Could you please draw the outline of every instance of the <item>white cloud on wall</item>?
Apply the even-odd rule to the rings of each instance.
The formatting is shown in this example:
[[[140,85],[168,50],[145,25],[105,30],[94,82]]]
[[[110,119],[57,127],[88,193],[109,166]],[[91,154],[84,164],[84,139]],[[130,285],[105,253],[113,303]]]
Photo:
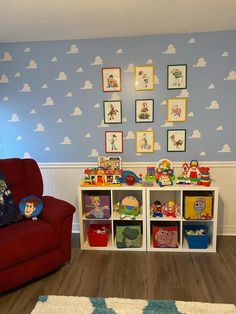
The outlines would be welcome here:
[[[130,63],[124,71],[124,72],[129,73],[135,72],[134,71],[134,64],[132,63]]]
[[[69,49],[66,53],[69,54],[75,54],[79,53],[79,47],[78,47],[74,44],[72,45],[71,45]]]
[[[215,89],[215,88],[214,84],[210,84],[208,87],[208,89]]]
[[[68,145],[72,144],[72,143],[69,137],[67,136],[65,136],[63,140],[60,144],[63,145]]]
[[[21,121],[20,120],[17,114],[15,113],[13,113],[11,117],[8,121],[9,122],[13,122],[11,123],[17,122]]]
[[[164,54],[175,54],[176,53],[176,49],[174,45],[172,44],[170,44],[170,46],[169,44],[166,50],[167,51],[161,52]]]
[[[58,75],[58,76],[55,80],[61,81],[62,80],[67,80],[67,76],[64,72],[60,72]]]
[[[31,156],[29,152],[25,152],[23,156],[23,159],[27,159],[32,157]]]
[[[54,101],[51,97],[47,97],[45,103],[44,102],[43,106],[50,106],[55,105],[54,102]]]
[[[18,91],[20,92],[31,92],[31,86],[29,84],[25,83],[26,84],[23,84],[22,88]]]
[[[215,100],[213,100],[213,102],[212,100],[210,104],[207,108],[206,106],[206,109],[211,110],[216,110],[220,108],[220,107],[219,103]]]
[[[96,127],[103,128],[109,127],[109,125],[104,123],[104,119],[102,119],[101,123],[99,123],[101,124]]]
[[[223,125],[219,125],[216,129],[216,131],[223,131],[224,127],[223,129]]]
[[[198,59],[197,63],[192,66],[194,67],[206,67],[207,65],[207,64],[206,60],[202,57]]]
[[[222,148],[217,152],[222,153],[230,153],[231,152],[231,148],[228,144],[224,144]]]
[[[89,155],[87,156],[90,157],[98,157],[99,155],[98,151],[96,149],[92,149]]]
[[[223,79],[226,80],[236,80],[236,72],[234,71],[230,71],[227,77]]]
[[[116,52],[116,54],[123,54],[123,49],[119,48]]]
[[[43,124],[42,123],[38,123],[36,127],[33,131],[36,132],[44,132],[45,130],[45,128]]]
[[[9,83],[9,80],[6,74],[4,74],[0,76],[0,83]]]
[[[196,138],[201,138],[201,134],[199,130],[194,130],[191,136],[187,137],[189,138],[198,139]]]
[[[33,59],[29,61],[29,64],[24,68],[29,69],[37,69],[38,67],[38,66],[35,60],[34,61]]]
[[[11,52],[5,52],[3,56],[4,57],[0,59],[0,61],[12,61],[12,57],[10,53]]]
[[[103,60],[100,56],[96,56],[93,62],[89,64],[92,65],[103,65]]]
[[[164,124],[160,126],[163,127],[173,127],[174,126],[173,122],[169,122],[166,120]]]
[[[93,89],[93,86],[91,82],[92,81],[86,80],[83,87],[81,87],[82,90],[91,89]]]
[[[193,37],[187,42],[190,44],[196,43],[196,41],[194,37]]]
[[[81,116],[82,114],[82,112],[80,108],[79,107],[75,107],[73,113],[69,114],[72,116]]]
[[[126,137],[123,138],[128,140],[131,139],[135,139],[135,135],[133,131],[128,131]]]

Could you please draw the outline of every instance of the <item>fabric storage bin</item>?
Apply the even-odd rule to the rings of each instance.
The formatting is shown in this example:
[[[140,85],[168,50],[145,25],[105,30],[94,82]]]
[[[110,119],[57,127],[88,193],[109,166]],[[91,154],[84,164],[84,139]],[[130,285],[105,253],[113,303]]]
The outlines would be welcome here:
[[[95,195],[89,194],[91,195],[85,195],[84,198],[84,202],[85,216],[90,219],[108,219],[110,216],[110,211],[111,213],[110,206],[110,195]]]
[[[212,219],[213,214],[212,210],[213,206],[213,201],[211,193],[205,192],[201,192],[201,195],[198,191],[198,194],[190,192],[189,194],[185,193],[184,198],[184,218],[188,220],[207,220]]]
[[[141,226],[139,225],[116,225],[116,242],[117,248],[140,248],[141,246]]]
[[[89,245],[93,247],[107,247],[108,243],[109,235],[110,235],[111,225],[109,224],[91,224],[88,229],[87,232],[88,237]]]
[[[179,247],[179,243],[178,238],[179,230],[178,225],[165,225],[167,226],[161,225],[156,225],[152,227],[153,243],[153,247],[156,248],[177,248]]]
[[[188,245],[190,249],[206,249],[208,248],[209,240],[210,239],[209,234],[208,227],[204,225],[185,225],[184,227],[186,239],[187,239]],[[187,231],[193,230],[194,232],[197,230],[201,230],[201,229],[205,230],[206,234],[198,235],[191,235],[187,234]]]

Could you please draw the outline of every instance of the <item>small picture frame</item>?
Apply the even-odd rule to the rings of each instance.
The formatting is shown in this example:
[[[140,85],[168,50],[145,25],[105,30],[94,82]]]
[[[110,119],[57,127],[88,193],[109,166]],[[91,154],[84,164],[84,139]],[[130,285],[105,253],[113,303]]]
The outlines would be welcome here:
[[[185,152],[186,150],[186,129],[170,129],[168,130],[167,131],[167,151],[170,152]]]
[[[170,98],[168,99],[167,100],[167,121],[170,122],[186,122],[187,118],[187,98]]]
[[[154,99],[143,99],[141,100],[135,100],[135,122],[138,123],[150,123],[154,122]]]
[[[144,66],[135,66],[135,90],[138,91],[154,90],[154,66],[152,65],[146,65]]]
[[[123,153],[123,131],[106,131],[105,134],[105,152],[108,153]]]
[[[103,92],[117,92],[121,91],[121,69],[120,67],[117,67],[113,68],[102,68],[102,80]]]
[[[136,131],[136,152],[139,153],[153,153],[154,151],[154,131],[152,130],[146,130],[142,131]]]
[[[104,122],[106,124],[118,124],[122,123],[122,102],[118,100],[116,101],[105,101],[103,102]]]
[[[185,64],[182,64],[178,65],[168,65],[167,68],[167,89],[186,89],[187,87],[187,65]]]

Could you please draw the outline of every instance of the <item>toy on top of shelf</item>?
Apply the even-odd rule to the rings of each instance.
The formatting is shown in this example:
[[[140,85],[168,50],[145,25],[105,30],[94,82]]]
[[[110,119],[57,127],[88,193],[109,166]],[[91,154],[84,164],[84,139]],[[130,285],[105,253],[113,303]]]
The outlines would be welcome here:
[[[156,171],[156,181],[160,186],[160,187],[169,185],[173,185],[174,177],[174,173],[172,164],[170,160],[166,159],[161,159],[158,163]]]
[[[145,177],[145,181],[154,181],[154,182],[156,181],[155,168],[154,166],[150,166],[152,167],[147,167],[147,172]]]
[[[127,170],[123,170],[122,179],[122,183],[126,183],[126,184],[130,185],[141,182],[142,179],[136,175],[133,171]],[[130,184],[132,183],[130,182],[134,183],[132,184]]]
[[[155,201],[155,202],[151,204],[151,207],[152,217],[163,217],[162,208],[162,203],[158,200]]]
[[[98,163],[99,167],[102,167],[107,169],[116,170],[120,170],[122,169],[121,164],[121,157],[100,156],[99,158],[98,156]]]
[[[137,217],[141,212],[141,208],[139,200],[136,197],[129,195],[127,196],[126,196],[119,202],[115,204],[114,205],[114,210],[116,210],[119,212],[121,220],[127,217],[132,219],[136,219]]]
[[[199,164],[197,160],[192,160],[190,163],[189,167],[187,171],[187,175],[190,181],[193,182],[198,182],[200,178],[200,175]]]
[[[170,217],[175,218],[179,215],[178,211],[179,207],[174,201],[168,201],[167,203],[163,204],[163,208],[162,209],[163,213],[166,217]]]
[[[209,170],[211,169],[208,167],[201,167],[199,168],[200,172],[200,180],[198,181],[198,185],[210,186],[211,182]]]
[[[98,161],[99,166],[98,167],[90,168],[86,168],[84,172],[85,176],[81,183],[81,186],[88,186],[92,185],[99,186],[108,186],[112,185],[121,186],[122,184],[122,180],[123,170],[121,167],[121,158],[119,157],[100,157],[99,156]]]

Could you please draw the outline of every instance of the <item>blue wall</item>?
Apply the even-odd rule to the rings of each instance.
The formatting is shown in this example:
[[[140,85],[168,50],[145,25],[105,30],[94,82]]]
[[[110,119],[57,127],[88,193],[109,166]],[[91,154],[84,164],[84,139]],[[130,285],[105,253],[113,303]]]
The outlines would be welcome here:
[[[0,154],[1,158],[30,156],[40,162],[85,162],[97,160],[97,154],[104,155],[104,135],[106,130],[122,130],[124,134],[124,143],[123,161],[156,161],[162,158],[168,158],[174,161],[197,159],[202,160],[235,160],[236,142],[234,137],[236,133],[236,103],[235,99],[236,81],[236,31],[227,32],[201,33],[106,39],[100,39],[0,44]],[[168,64],[188,64],[188,82],[187,91],[181,91],[184,97],[188,96],[187,122],[166,126],[166,110],[165,99],[180,96],[181,90],[167,90],[167,68]],[[154,62],[156,78],[154,91],[135,91],[132,65],[143,65],[148,62]],[[122,91],[115,94],[102,92],[101,67],[118,67],[122,68]],[[124,123],[115,125],[103,125],[103,100],[118,98],[122,101],[123,117]],[[155,152],[150,154],[136,155],[136,144],[134,136],[136,130],[144,130],[152,127],[155,132]],[[154,123],[135,124],[135,99],[154,98]],[[185,128],[187,132],[187,151],[180,153],[167,152],[167,129]]]

